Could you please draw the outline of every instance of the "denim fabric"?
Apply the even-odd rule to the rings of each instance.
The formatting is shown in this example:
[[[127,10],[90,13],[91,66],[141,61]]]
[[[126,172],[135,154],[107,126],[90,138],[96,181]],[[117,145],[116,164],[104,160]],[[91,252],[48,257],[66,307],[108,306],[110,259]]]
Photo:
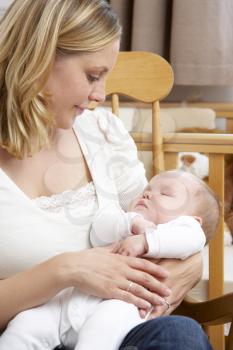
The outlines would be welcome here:
[[[119,350],[211,350],[212,348],[205,333],[197,322],[189,318],[181,316],[165,316],[154,319],[139,325],[129,332],[122,344]]]

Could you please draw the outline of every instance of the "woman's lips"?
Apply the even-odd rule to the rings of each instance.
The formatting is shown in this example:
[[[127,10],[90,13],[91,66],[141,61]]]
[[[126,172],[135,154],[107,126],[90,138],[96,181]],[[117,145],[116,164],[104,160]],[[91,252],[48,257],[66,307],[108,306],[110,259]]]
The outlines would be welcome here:
[[[75,106],[76,110],[76,114],[79,115],[83,113],[84,110],[85,109],[79,106]]]

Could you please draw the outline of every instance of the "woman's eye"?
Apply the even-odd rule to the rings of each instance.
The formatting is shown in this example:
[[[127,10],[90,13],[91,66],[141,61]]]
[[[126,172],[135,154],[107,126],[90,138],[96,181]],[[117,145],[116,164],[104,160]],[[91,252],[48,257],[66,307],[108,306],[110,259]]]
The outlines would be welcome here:
[[[88,81],[92,83],[98,81],[100,77],[98,76],[88,74],[87,77]]]

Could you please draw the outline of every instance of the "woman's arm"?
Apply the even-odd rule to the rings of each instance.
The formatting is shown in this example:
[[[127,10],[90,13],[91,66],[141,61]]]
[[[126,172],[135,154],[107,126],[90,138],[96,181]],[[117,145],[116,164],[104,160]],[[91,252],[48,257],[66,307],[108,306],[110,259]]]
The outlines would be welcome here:
[[[151,314],[150,318],[158,317],[158,316],[171,314],[182,301],[191,288],[193,288],[200,279],[202,274],[202,268],[203,266],[202,261],[202,257],[200,253],[198,253],[190,257],[185,260],[171,259],[162,259],[156,263],[166,269],[169,273],[169,275],[165,282],[165,283],[172,291],[170,296],[165,298],[170,303],[170,307],[168,310],[166,305],[156,307],[155,311]]]
[[[60,267],[61,261],[60,257],[55,257],[30,269],[3,280],[0,280],[0,330],[4,329],[9,321],[18,313],[26,309],[34,307],[44,303],[47,301],[63,289],[63,279],[60,272],[61,271]]]
[[[162,298],[170,294],[168,288],[161,282],[167,275],[166,271],[161,267],[151,262],[142,259],[117,255],[111,253],[112,246],[103,248],[95,248],[78,252],[65,253],[57,256],[24,272],[18,274],[5,280],[0,280],[0,329],[3,330],[9,321],[18,313],[29,308],[35,307],[46,302],[60,291],[69,287],[78,287],[82,292],[108,299],[112,298],[123,300],[127,302],[135,304],[139,309],[148,309],[155,304],[162,304]],[[128,289],[131,282],[133,282],[133,286],[129,291]]]

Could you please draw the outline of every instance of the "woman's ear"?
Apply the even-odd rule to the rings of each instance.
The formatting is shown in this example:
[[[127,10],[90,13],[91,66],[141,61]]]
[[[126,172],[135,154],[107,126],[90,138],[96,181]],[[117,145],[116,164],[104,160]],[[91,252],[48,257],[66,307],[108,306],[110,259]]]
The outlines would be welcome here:
[[[195,219],[200,223],[201,227],[203,222],[202,219],[202,218],[198,216],[194,216],[194,220]]]

